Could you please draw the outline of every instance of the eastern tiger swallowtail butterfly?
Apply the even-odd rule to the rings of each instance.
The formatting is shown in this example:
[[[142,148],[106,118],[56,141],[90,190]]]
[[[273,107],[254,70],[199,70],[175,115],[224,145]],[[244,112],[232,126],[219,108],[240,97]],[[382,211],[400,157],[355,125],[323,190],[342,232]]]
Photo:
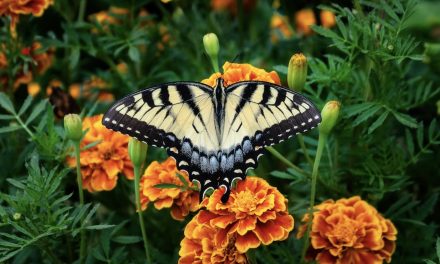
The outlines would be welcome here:
[[[103,117],[103,125],[110,129],[126,134],[153,146],[166,148],[169,155],[175,158],[178,169],[186,171],[191,181],[195,180],[199,182],[201,201],[209,189],[224,188],[225,192],[221,199],[223,203],[227,202],[234,180],[244,180],[248,169],[257,167],[258,158],[263,154],[264,147],[276,144],[296,134],[305,132],[317,126],[321,120],[320,113],[310,101],[300,94],[272,83],[257,81],[243,81],[225,87],[223,79],[219,77],[214,88],[198,82],[176,82],[157,85],[129,95],[115,103]]]

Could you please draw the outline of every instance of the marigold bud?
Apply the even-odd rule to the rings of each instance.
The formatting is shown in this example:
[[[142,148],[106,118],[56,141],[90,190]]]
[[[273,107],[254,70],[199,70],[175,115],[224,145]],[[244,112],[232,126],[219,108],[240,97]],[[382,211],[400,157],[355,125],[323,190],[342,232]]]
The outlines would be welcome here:
[[[288,76],[287,74],[288,84],[289,88],[299,92],[303,90],[305,83],[307,75],[307,58],[301,53],[297,53],[292,56],[289,62],[288,69]]]
[[[14,213],[13,215],[13,219],[16,221],[21,219],[21,214],[19,213]]]
[[[319,127],[319,129],[320,133],[328,135],[336,123],[339,114],[340,108],[340,102],[336,101],[330,101],[325,104],[325,105],[321,112],[322,122]]]
[[[215,70],[217,71],[218,67],[218,61],[219,45],[219,41],[217,36],[213,33],[209,33],[205,35],[204,34],[203,41],[205,50],[209,56],[213,65]]]
[[[138,166],[142,166],[142,165],[146,158],[147,153],[148,145],[134,138],[130,138],[128,145],[128,152],[133,165]]]
[[[68,114],[64,116],[64,126],[67,138],[75,141],[79,141],[81,139],[82,135],[82,121],[80,116],[76,114]]]

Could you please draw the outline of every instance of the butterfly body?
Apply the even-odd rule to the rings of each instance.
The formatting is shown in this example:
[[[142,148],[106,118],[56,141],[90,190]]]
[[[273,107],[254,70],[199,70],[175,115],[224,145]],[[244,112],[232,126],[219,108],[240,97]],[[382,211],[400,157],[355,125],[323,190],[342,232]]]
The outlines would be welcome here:
[[[225,87],[223,79],[219,78],[214,88],[196,82],[178,82],[159,85],[130,95],[118,101],[108,110],[103,119],[103,123],[106,127],[134,137],[151,145],[167,148],[169,155],[175,158],[178,169],[187,171],[191,180],[197,180],[200,185],[200,198],[203,198],[207,190],[221,187],[226,189],[221,201],[227,202],[233,181],[245,179],[247,169],[256,168],[259,156],[263,155],[264,147],[276,144],[296,134],[305,132],[315,127],[321,120],[319,112],[314,105],[302,95],[274,84],[256,81],[241,82]]]

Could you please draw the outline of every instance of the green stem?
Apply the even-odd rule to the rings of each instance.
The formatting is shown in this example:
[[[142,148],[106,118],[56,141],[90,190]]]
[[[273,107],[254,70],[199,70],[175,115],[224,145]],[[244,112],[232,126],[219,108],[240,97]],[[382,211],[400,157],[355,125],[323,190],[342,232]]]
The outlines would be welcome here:
[[[274,148],[269,146],[265,148],[273,155],[288,166],[300,173],[304,175],[307,175],[305,171],[300,168],[292,163],[287,159],[280,153],[275,149]]]
[[[80,158],[80,141],[74,141],[75,154],[76,162],[76,166],[77,180],[78,190],[80,202],[80,207],[84,207],[84,198],[83,187],[81,171]],[[80,263],[84,263],[85,259],[86,247],[86,238],[85,229],[81,228],[80,239]],[[82,216],[81,221],[81,227],[83,227],[83,223],[84,219]]]
[[[214,71],[215,72],[220,72],[218,60],[218,56],[214,58],[213,56],[211,59],[211,61],[213,65]]]
[[[80,3],[78,15],[78,22],[82,22],[84,18],[85,11],[86,5],[86,0],[81,0]]]
[[[147,259],[147,263],[150,264],[152,263],[149,250],[147,237],[144,223],[142,213],[141,203],[140,196],[140,172],[141,166],[135,165],[134,166],[134,170],[135,182],[134,180],[135,187],[135,191],[136,207],[139,218],[139,219],[143,241],[145,253]]]
[[[305,145],[303,136],[302,135],[298,135],[297,138],[299,143],[301,147],[305,157],[311,168],[312,166],[313,168],[313,162],[309,155]]]
[[[30,130],[27,126],[21,119],[17,114],[15,117],[17,121],[29,135],[33,141],[35,138],[35,136]]]
[[[311,230],[313,217],[313,211],[315,203],[316,191],[316,184],[318,176],[318,171],[320,162],[324,148],[326,144],[327,138],[327,134],[320,133],[315,161],[313,167],[312,173],[311,192],[310,201],[309,216],[309,220],[307,226],[307,230],[305,236],[304,245],[302,253],[302,260],[304,263],[306,253],[309,246],[309,235]]]
[[[56,256],[51,249],[47,246],[43,248],[44,252],[46,253],[48,257],[51,261],[51,262],[56,264],[60,264],[62,263]]]

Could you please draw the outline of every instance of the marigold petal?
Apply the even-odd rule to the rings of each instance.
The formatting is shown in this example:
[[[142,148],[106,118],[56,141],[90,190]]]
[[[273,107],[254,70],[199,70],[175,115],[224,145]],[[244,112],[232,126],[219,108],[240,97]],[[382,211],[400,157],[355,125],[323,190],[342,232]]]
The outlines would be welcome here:
[[[245,235],[248,231],[253,230],[256,228],[257,220],[255,217],[247,217],[243,219],[242,219],[238,222],[237,229],[237,233],[240,235]]]
[[[225,228],[229,225],[234,222],[235,218],[233,215],[225,215],[223,216],[219,216],[211,220],[210,223],[213,226],[220,228]]]
[[[248,232],[246,235],[242,236],[237,236],[237,239],[235,245],[237,249],[239,252],[244,253],[248,250],[252,248],[257,248],[260,244],[261,243],[257,236],[252,232]]]

